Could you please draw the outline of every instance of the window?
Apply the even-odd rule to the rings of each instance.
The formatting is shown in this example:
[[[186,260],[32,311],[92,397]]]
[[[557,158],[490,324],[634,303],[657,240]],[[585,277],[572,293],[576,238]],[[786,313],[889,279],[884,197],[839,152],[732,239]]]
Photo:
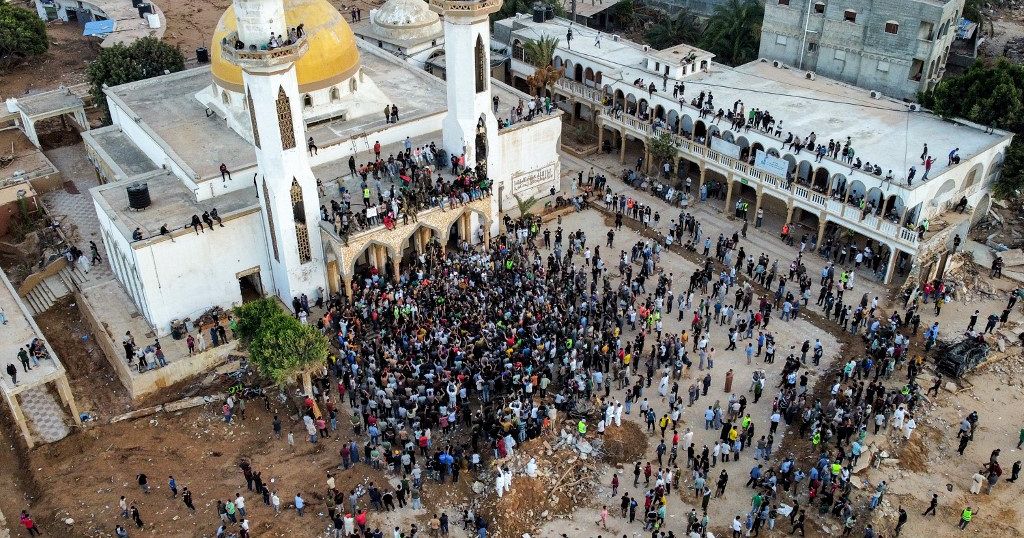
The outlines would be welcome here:
[[[916,81],[920,81],[924,67],[924,61],[921,59],[913,59],[911,68],[910,73],[908,79]]]
[[[276,105],[282,149],[290,149],[296,146],[290,101],[289,97],[284,92],[283,87],[280,87]]]
[[[521,42],[517,39],[513,41],[512,48],[512,56],[516,59],[522,61],[526,61],[525,50]]]
[[[844,10],[844,20],[847,22],[855,23],[857,15],[856,11],[852,10]]]
[[[877,66],[877,70],[881,72],[889,72],[890,66],[889,62],[882,61],[878,61]]]
[[[818,48],[818,44],[815,42],[808,42],[807,47],[808,45],[808,52],[816,52]]]
[[[482,36],[478,35],[475,50],[475,88],[477,93],[484,92],[487,88],[488,69],[487,62],[487,51],[482,41]]]
[[[899,24],[895,21],[888,21],[885,23],[884,32],[891,34],[898,34]]]
[[[787,46],[788,40],[787,36],[782,35],[778,35],[776,39],[776,44],[783,46]]]
[[[311,261],[311,251],[304,209],[302,191],[297,179],[293,178],[293,182],[291,186],[290,193],[296,230],[296,237],[300,263],[304,264]]]
[[[834,59],[841,61],[845,61],[846,59],[846,51],[844,50],[836,50],[834,54]]]
[[[259,133],[258,131],[251,93],[246,92],[246,103],[250,113],[250,117],[251,125],[255,146],[260,149],[260,144]]]
[[[229,95],[225,92],[227,91],[222,91],[222,102],[226,105],[230,103]]]
[[[824,14],[825,10],[825,3],[823,2],[816,2],[814,5],[814,13],[817,14]]]
[[[305,94],[303,98],[304,107],[312,107],[313,105],[313,101],[311,95],[307,94]]]
[[[338,88],[334,86],[331,90],[330,94],[330,98],[332,102],[334,102],[340,99],[340,92]]]
[[[783,6],[789,6],[790,4],[790,0],[778,0],[778,5]]]
[[[933,40],[933,31],[934,27],[932,23],[927,21],[921,21],[919,28],[918,35],[918,39],[929,41]]]

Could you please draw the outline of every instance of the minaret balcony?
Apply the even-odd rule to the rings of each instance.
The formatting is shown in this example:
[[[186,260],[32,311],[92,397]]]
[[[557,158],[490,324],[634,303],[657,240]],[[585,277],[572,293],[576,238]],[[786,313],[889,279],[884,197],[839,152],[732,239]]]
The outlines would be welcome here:
[[[224,59],[246,70],[257,70],[272,68],[293,63],[303,56],[308,49],[309,41],[307,36],[303,35],[292,42],[274,46],[268,43],[254,44],[247,44],[239,40],[237,32],[233,32],[224,37],[221,49]]]
[[[429,0],[430,6],[436,11],[449,15],[454,15],[458,16],[463,15],[469,16],[480,15],[488,15],[499,10],[503,4],[503,0]]]

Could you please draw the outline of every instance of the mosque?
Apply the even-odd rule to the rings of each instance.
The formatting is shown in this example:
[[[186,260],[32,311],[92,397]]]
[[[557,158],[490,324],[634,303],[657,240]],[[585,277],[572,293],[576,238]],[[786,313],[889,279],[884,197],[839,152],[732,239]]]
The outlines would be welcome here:
[[[416,44],[410,55],[430,53],[442,42],[446,61],[446,81],[430,75],[398,53],[366,38],[357,39],[344,17],[325,0],[235,0],[221,18],[212,36],[210,65],[105,89],[112,125],[82,135],[102,185],[90,189],[105,248],[117,280],[158,335],[168,334],[173,326],[217,306],[227,308],[255,295],[277,295],[287,304],[303,293],[312,301],[324,293],[351,290],[351,281],[372,267],[391,278],[432,239],[445,245],[459,241],[485,242],[498,231],[499,215],[518,199],[543,196],[559,188],[560,111],[499,128],[495,110],[507,112],[528,96],[491,77],[489,15],[501,7],[499,0],[389,0],[376,11],[372,29],[393,44]],[[408,224],[372,227],[341,237],[330,222],[322,219],[322,209],[361,185],[349,172],[350,156],[361,164],[371,160],[379,142],[383,160],[407,147],[422,148],[432,143],[447,156],[464,156],[467,165],[485,164],[492,194],[453,210],[427,209]],[[220,220],[213,225],[192,225],[197,216],[215,214]],[[363,210],[359,194],[352,195],[353,211]],[[438,168],[437,174],[450,178],[450,171]],[[385,109],[398,111],[385,120]]]

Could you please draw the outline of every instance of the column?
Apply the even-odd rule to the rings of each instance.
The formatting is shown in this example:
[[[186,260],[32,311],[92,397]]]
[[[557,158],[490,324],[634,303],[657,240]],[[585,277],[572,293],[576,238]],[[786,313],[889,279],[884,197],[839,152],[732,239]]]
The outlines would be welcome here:
[[[20,405],[20,403],[16,394],[11,394],[8,398],[8,403],[11,408],[15,421],[18,425],[28,448],[34,448],[34,441],[27,424],[27,420]]]
[[[66,375],[62,375],[56,382],[59,396],[68,409],[76,425],[81,426],[81,418],[68,381]]]
[[[349,275],[343,275],[342,278],[343,284],[345,288],[345,292],[348,299],[352,300],[353,296],[352,281],[352,277]]]
[[[400,274],[401,274],[400,270],[401,258],[392,258],[393,280],[397,284],[400,280]]]
[[[652,155],[651,155],[648,141],[645,137],[644,144],[644,152],[643,156],[645,165],[645,173],[649,175],[650,174],[651,166]]]
[[[727,194],[726,196],[724,210],[727,216],[735,215],[735,213],[732,209],[731,203],[731,199],[734,181],[733,180],[732,174],[728,174],[726,178],[727,190]]]
[[[888,261],[886,265],[886,272],[883,280],[883,284],[888,284],[891,282],[895,267],[896,263],[897,256],[899,255],[899,251],[890,246],[890,256]]]
[[[485,223],[483,227],[483,243],[485,248],[489,248],[490,244],[490,226]]]
[[[763,187],[759,184],[757,187],[754,210],[754,218],[756,219],[757,212],[760,210],[763,196]]]
[[[598,143],[597,141],[598,148],[598,152],[600,152],[600,148],[602,147],[604,138],[604,131],[601,120],[597,121],[598,137]]]
[[[823,241],[823,239],[827,222],[826,216],[826,212],[822,211],[819,215],[819,224],[817,236],[819,246]]]
[[[424,250],[423,237],[422,232],[423,228],[416,230],[412,237],[414,247],[418,255],[419,254],[423,254]]]
[[[792,222],[793,215],[794,211],[794,205],[792,199],[789,199],[787,206],[787,212],[785,222],[788,223]]]
[[[625,131],[623,128],[620,132],[620,164],[625,164],[626,142],[626,138]]]
[[[700,166],[700,171],[698,184],[696,193],[695,193],[699,201],[700,192],[705,181],[707,168],[705,162],[701,161]]]

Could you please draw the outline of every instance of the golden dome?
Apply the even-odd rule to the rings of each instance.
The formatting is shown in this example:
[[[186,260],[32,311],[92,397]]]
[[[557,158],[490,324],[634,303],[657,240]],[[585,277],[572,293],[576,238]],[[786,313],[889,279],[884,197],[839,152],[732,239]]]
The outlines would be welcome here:
[[[292,28],[302,24],[309,39],[308,51],[295,63],[299,90],[303,92],[313,91],[332,86],[354,75],[359,67],[359,53],[353,33],[344,17],[326,0],[284,0],[286,27]],[[214,81],[218,86],[240,93],[243,89],[242,69],[222,58],[221,44],[225,36],[236,31],[237,23],[233,6],[229,6],[220,19],[214,32],[211,45],[211,68]]]

